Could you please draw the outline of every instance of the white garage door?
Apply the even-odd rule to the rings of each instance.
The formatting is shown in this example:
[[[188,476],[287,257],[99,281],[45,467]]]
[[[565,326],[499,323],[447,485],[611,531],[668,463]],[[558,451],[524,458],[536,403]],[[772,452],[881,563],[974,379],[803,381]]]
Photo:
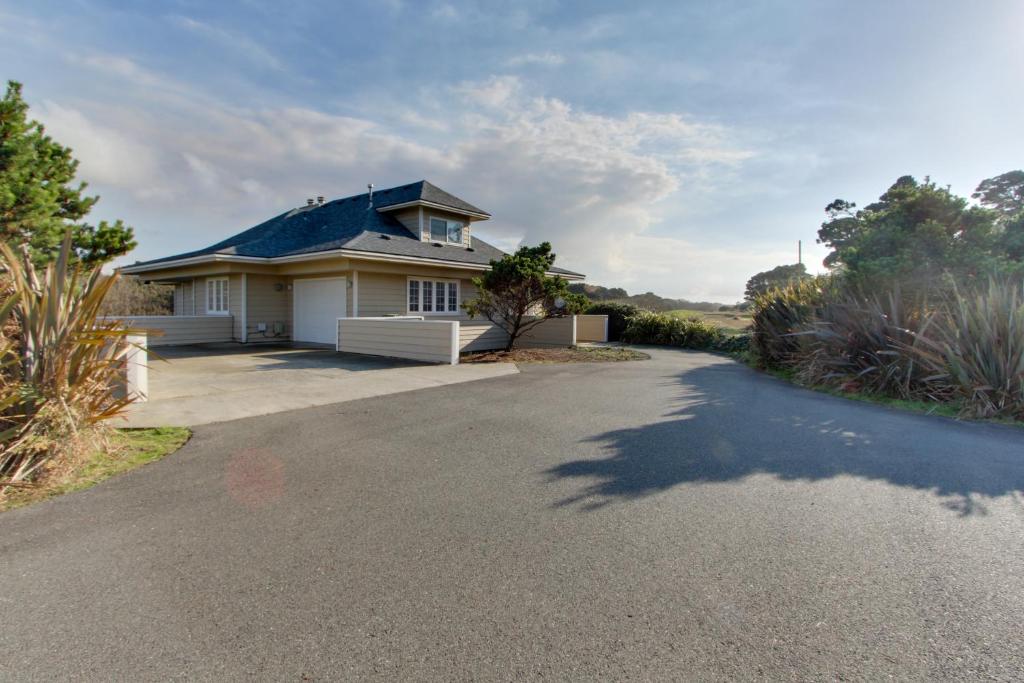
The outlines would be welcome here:
[[[319,343],[335,345],[337,340],[337,318],[346,316],[346,290],[347,284],[345,278],[332,278],[328,279],[296,279],[293,286],[294,302],[294,341]]]

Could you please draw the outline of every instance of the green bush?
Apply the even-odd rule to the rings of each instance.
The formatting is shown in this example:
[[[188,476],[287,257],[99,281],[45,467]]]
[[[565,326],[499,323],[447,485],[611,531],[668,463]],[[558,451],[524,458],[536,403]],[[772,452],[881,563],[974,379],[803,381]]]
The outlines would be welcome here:
[[[713,349],[725,337],[720,329],[712,323],[693,318],[685,319],[661,313],[639,312],[630,318],[622,336],[623,340],[632,343],[660,344],[695,349]]]
[[[986,285],[968,293],[955,291],[949,301],[915,334],[915,343],[905,350],[933,373],[932,382],[942,381],[953,394],[962,400],[965,414],[974,417],[1001,417],[1024,420],[1024,290],[1019,282],[1002,279],[991,279]]]
[[[731,354],[744,353],[750,350],[752,339],[751,334],[741,334],[737,335],[723,335],[719,341],[714,344],[712,350]]]
[[[802,354],[806,339],[797,334],[805,331],[808,325],[819,318],[821,308],[837,286],[829,277],[819,277],[795,282],[781,289],[775,289],[759,295],[753,300],[752,323],[752,347],[759,363],[764,367],[779,369],[791,366]]]
[[[619,303],[594,303],[585,309],[585,314],[608,315],[608,341],[618,341],[622,339],[622,333],[626,328],[629,320],[641,310],[634,305]]]

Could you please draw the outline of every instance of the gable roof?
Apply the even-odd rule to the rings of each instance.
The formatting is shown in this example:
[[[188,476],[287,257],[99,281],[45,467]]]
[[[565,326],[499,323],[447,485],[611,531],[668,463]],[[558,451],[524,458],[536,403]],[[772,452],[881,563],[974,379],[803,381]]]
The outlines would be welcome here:
[[[130,265],[123,268],[124,273],[143,272],[155,266],[204,257],[225,257],[274,258],[309,255],[343,249],[358,252],[487,266],[493,260],[500,260],[506,253],[472,235],[470,247],[421,241],[388,212],[380,210],[413,202],[424,201],[451,208],[456,211],[490,215],[480,209],[424,181],[374,192],[372,209],[368,193],[330,201],[323,204],[295,208],[206,248]],[[554,273],[583,277],[579,273],[552,267]]]

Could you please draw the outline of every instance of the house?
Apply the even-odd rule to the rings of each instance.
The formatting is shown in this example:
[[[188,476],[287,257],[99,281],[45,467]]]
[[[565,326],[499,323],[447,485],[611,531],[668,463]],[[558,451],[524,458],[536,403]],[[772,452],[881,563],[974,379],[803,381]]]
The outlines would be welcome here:
[[[469,320],[459,304],[476,296],[471,280],[505,254],[473,234],[473,223],[490,219],[490,214],[424,180],[396,187],[329,201],[317,198],[206,248],[123,267],[121,272],[174,287],[174,317],[183,317],[173,336],[182,343],[200,341],[233,341],[243,343],[286,341],[333,345],[338,341],[339,318],[378,318],[388,316],[416,316],[430,321],[457,320],[458,347],[461,351],[501,347],[504,334],[486,320]],[[582,280],[584,275],[554,267],[551,272],[569,280]]]

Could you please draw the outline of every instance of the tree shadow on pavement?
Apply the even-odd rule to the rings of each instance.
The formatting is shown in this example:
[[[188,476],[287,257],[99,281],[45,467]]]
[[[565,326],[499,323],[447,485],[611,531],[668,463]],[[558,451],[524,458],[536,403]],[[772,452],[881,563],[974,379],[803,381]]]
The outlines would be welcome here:
[[[646,497],[686,483],[730,482],[757,474],[768,474],[787,481],[818,481],[844,475],[932,492],[944,506],[964,516],[986,513],[983,500],[1012,495],[1019,502],[1024,485],[1024,432],[1012,428],[966,423],[905,413],[800,389],[733,364],[718,364],[687,371],[678,375],[681,406],[661,421],[635,428],[608,431],[585,440],[606,449],[606,458],[569,460],[545,472],[554,479],[580,479],[584,487],[576,494],[556,503],[557,507],[578,505],[583,511],[597,509],[615,501]]]

